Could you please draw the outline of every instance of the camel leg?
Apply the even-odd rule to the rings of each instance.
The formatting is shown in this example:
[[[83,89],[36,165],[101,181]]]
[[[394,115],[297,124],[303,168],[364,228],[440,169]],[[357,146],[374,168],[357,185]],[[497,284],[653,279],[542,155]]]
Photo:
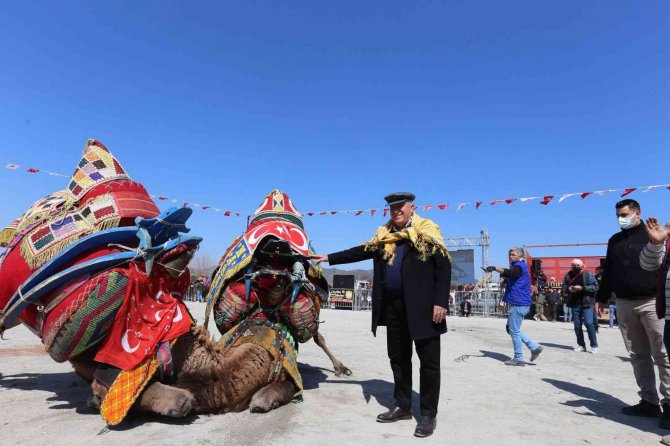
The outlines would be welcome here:
[[[183,417],[187,415],[193,410],[196,405],[195,396],[187,390],[166,385],[159,382],[153,382],[143,391],[135,405],[138,410],[155,413],[166,416],[177,418]]]
[[[249,408],[251,412],[260,413],[264,413],[286,404],[290,401],[297,391],[295,384],[291,381],[287,379],[276,383],[271,383],[257,391],[253,396]]]
[[[328,348],[325,341],[325,338],[317,331],[314,337],[315,343],[324,351],[331,361],[333,365],[335,371],[335,375],[339,377],[343,373],[347,376],[351,376],[352,372],[349,368],[344,365],[340,360],[336,358]]]

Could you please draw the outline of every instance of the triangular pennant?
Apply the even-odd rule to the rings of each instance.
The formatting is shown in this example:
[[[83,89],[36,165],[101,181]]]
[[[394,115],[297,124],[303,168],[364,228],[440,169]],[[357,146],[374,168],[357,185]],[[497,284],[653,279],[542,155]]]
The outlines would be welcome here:
[[[440,204],[436,206],[439,208],[437,209],[444,210],[448,207],[448,204]]]
[[[318,214],[321,215],[327,215],[327,211],[322,211]]]
[[[169,199],[167,198],[169,197],[159,196],[158,199],[162,201]]]
[[[479,201],[477,201],[476,204],[476,209],[480,209],[479,208],[483,202]]]
[[[338,213],[338,211],[330,211],[331,214],[334,215]]]
[[[39,171],[39,169],[32,168],[28,168],[27,171],[27,172],[32,173],[38,173]]]
[[[383,210],[383,216],[386,217],[388,213],[389,209],[385,208]]]
[[[307,215],[309,216],[313,216],[314,214],[314,212],[308,212]]]
[[[503,200],[496,199],[498,200],[494,200],[489,204],[493,206],[502,201]]]
[[[378,209],[371,209],[370,212],[373,217],[376,213],[378,211],[376,210]]]
[[[622,194],[621,193],[621,197],[628,195],[638,189],[636,188],[626,188]]]
[[[653,185],[655,186],[650,186],[646,187],[644,191],[642,192],[644,193],[648,192],[657,188],[662,187],[658,185]]]
[[[544,196],[544,199],[539,203],[543,205],[548,205],[552,200],[555,197],[552,195],[546,195],[548,196]]]
[[[510,204],[516,201],[515,197],[514,199],[507,199],[506,198],[505,203]]]
[[[209,206],[202,206],[202,209],[205,210],[209,209],[211,207]]]
[[[8,163],[6,166],[6,168],[11,170],[15,170],[20,167],[19,165],[11,163]]]
[[[519,201],[524,202],[526,202],[532,200],[538,199],[540,197],[522,197],[524,198],[519,198]]]
[[[576,194],[572,193],[569,193],[571,194],[565,194],[560,197],[558,201],[559,201],[559,203],[568,198]]]
[[[365,211],[361,210],[357,210],[359,211],[355,211],[354,215],[356,216],[360,215]]]
[[[228,210],[224,212],[224,216],[228,217],[231,216],[231,211],[228,211]]]
[[[431,209],[432,207],[432,205],[425,205],[423,208],[424,211],[427,211]]]
[[[459,210],[463,209],[466,205],[468,203],[460,203],[457,208],[457,210]]]
[[[584,199],[593,193],[594,192],[582,192],[584,193],[580,193],[582,194],[580,195],[582,199]]]

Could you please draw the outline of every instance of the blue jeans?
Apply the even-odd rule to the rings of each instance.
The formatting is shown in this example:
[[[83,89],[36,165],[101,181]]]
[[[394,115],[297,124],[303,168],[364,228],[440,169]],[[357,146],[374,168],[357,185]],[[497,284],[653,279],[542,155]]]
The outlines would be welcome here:
[[[563,305],[564,313],[563,320],[564,322],[568,322],[572,321],[572,309],[566,304]]]
[[[508,331],[512,339],[514,350],[514,359],[518,361],[524,361],[523,357],[522,344],[525,344],[532,352],[541,346],[533,341],[524,333],[520,329],[525,316],[529,313],[529,306],[509,305],[508,307],[508,318],[507,325]]]
[[[585,348],[585,342],[582,328],[582,324],[586,326],[591,348],[597,348],[598,346],[595,329],[593,321],[594,317],[594,307],[583,307],[580,305],[572,307],[573,323],[578,345]]]
[[[613,328],[614,324],[616,308],[616,305],[614,304],[610,304],[609,307],[609,324],[610,328]]]

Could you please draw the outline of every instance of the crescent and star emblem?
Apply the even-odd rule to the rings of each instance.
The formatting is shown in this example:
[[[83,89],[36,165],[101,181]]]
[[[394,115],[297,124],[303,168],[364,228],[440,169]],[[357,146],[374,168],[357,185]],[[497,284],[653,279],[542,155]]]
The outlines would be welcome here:
[[[134,330],[126,330],[123,335],[121,341],[121,343],[123,350],[129,353],[133,353],[139,348],[140,344],[138,341],[138,343],[135,347],[131,347],[129,344],[128,339],[128,335],[130,331],[134,332]]]

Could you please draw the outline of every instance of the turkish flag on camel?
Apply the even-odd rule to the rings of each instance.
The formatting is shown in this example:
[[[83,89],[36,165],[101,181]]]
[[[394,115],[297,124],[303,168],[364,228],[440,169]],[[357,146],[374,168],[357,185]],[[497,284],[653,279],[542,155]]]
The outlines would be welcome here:
[[[162,266],[154,263],[150,278],[136,263],[131,263],[129,270],[129,283],[127,295],[114,320],[114,324],[111,331],[95,357],[96,361],[103,362],[125,370],[133,369],[151,355],[158,343],[174,339],[190,330],[192,320],[181,298],[189,286],[190,276],[187,271],[176,279],[170,277]]]

